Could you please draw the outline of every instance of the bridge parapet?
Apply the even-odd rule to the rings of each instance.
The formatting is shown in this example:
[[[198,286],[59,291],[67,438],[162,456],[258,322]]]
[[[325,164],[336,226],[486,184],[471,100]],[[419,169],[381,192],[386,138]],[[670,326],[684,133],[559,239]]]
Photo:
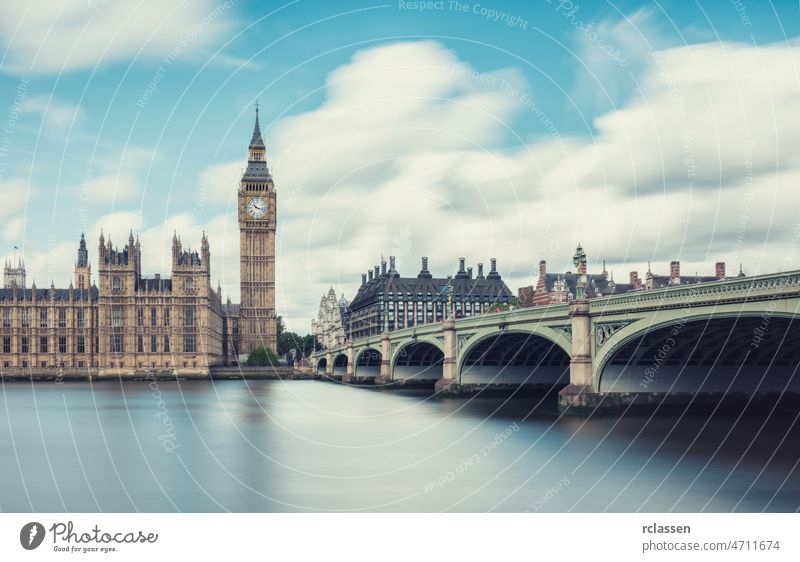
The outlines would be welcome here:
[[[569,317],[570,311],[568,304],[553,304],[544,306],[522,308],[494,313],[489,313],[462,318],[455,320],[455,324],[456,330],[468,328],[476,328],[488,325],[542,321],[557,320],[562,320]]]
[[[537,376],[560,367],[558,352],[541,352],[549,346],[562,350],[569,359],[569,386],[561,393],[560,404],[567,409],[596,402],[601,394],[600,382],[605,365],[619,365],[618,351],[628,344],[666,327],[675,325],[681,329],[687,322],[752,317],[767,325],[773,316],[794,318],[800,315],[800,271],[788,272],[639,291],[593,299],[479,315],[414,326],[349,342],[344,346],[316,353],[316,361],[325,371],[330,370],[338,354],[346,354],[348,361],[347,381],[352,377],[360,356],[368,350],[376,357],[380,354],[380,372],[376,363],[365,365],[379,382],[390,383],[416,376],[409,369],[430,360],[428,374],[441,373],[437,389],[444,392],[459,392],[459,388],[473,384],[488,371],[509,372],[535,366]],[[404,358],[402,377],[395,377],[398,358]],[[649,359],[636,356],[632,360],[646,366]],[[550,363],[541,366],[531,358],[540,357]],[[759,324],[750,322],[748,331]],[[463,378],[467,365],[472,370]],[[431,368],[435,359],[439,367]]]
[[[658,289],[638,291],[598,298],[590,300],[590,314],[594,316],[625,312],[642,311],[665,308],[698,306],[726,302],[741,302],[755,300],[767,300],[789,294],[797,294],[800,289],[800,271],[790,272],[716,281],[690,285],[679,285]]]

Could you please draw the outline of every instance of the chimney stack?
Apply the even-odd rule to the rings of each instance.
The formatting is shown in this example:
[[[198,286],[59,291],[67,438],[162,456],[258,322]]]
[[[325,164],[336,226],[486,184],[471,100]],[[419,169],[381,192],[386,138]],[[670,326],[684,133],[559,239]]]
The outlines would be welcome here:
[[[387,265],[385,259],[382,259],[381,262],[381,273],[382,275],[386,275],[387,270],[386,265]]]
[[[641,281],[638,275],[638,271],[631,271],[629,274],[629,281],[633,288],[636,289],[640,289],[641,287]]]
[[[366,273],[362,273],[362,285],[365,285],[367,281],[367,275]]]
[[[417,277],[420,278],[432,278],[432,276],[428,270],[428,257],[421,257],[421,269]]]
[[[670,284],[680,284],[680,261],[670,261]]]
[[[395,256],[390,256],[389,268],[390,272],[395,273],[396,273],[396,260]]]
[[[459,261],[459,265],[458,270],[455,276],[456,279],[464,279],[469,277],[465,268],[465,258],[460,256]]]
[[[472,279],[473,275],[473,269],[472,267],[468,267],[467,270],[467,272],[469,279]]]
[[[546,275],[546,260],[540,260],[539,263],[539,277],[544,278]]]
[[[715,277],[720,280],[726,278],[726,266],[725,262],[716,262],[715,267]]]
[[[372,281],[373,279],[373,270],[369,270],[368,273],[369,281]]]
[[[483,263],[478,263],[478,268],[477,279],[483,279],[484,277],[483,269],[484,265]]]
[[[487,277],[489,279],[500,279],[500,276],[497,270],[496,266],[497,262],[496,258],[491,258],[490,261],[490,272]]]
[[[379,267],[380,266],[376,265],[374,267],[374,278],[376,279],[378,278],[380,273],[379,271]]]

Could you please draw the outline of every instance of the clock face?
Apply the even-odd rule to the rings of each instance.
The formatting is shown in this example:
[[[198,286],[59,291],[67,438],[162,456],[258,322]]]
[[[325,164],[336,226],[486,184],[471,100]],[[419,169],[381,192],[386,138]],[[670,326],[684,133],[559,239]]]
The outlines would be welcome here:
[[[246,204],[246,210],[249,216],[253,218],[258,219],[265,217],[267,213],[267,202],[260,197],[255,197],[248,200]]]

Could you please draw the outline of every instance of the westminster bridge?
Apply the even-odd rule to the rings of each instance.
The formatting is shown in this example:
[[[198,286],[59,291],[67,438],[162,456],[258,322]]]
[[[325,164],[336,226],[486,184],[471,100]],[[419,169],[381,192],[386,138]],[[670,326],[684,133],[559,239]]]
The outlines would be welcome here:
[[[667,399],[703,396],[736,395],[742,396],[800,394],[800,377],[795,376],[800,362],[800,336],[794,322],[800,308],[800,271],[782,273],[631,292],[625,294],[448,320],[382,333],[314,354],[314,364],[319,376],[351,383],[372,383],[389,387],[424,382],[434,383],[437,392],[449,394],[487,387],[519,387],[560,388],[559,408],[579,412],[605,406],[663,402]]]

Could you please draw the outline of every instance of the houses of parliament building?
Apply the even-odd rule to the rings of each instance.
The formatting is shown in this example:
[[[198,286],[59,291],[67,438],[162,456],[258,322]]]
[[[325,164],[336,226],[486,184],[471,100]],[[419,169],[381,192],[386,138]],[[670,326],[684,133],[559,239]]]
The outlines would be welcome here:
[[[98,248],[97,280],[93,279],[86,241],[82,234],[78,244],[73,279],[68,288],[26,286],[25,262],[5,263],[3,287],[0,291],[1,338],[0,373],[50,372],[136,375],[152,372],[172,372],[178,374],[207,374],[211,366],[236,364],[261,345],[276,351],[275,273],[276,192],[266,161],[266,151],[256,110],[256,121],[248,152],[248,165],[238,189],[238,213],[240,233],[241,304],[223,303],[220,289],[211,287],[209,240],[204,232],[199,252],[185,249],[177,235],[173,234],[171,277],[144,277],[141,268],[142,247],[132,231],[124,247],[116,247],[100,233]]]

